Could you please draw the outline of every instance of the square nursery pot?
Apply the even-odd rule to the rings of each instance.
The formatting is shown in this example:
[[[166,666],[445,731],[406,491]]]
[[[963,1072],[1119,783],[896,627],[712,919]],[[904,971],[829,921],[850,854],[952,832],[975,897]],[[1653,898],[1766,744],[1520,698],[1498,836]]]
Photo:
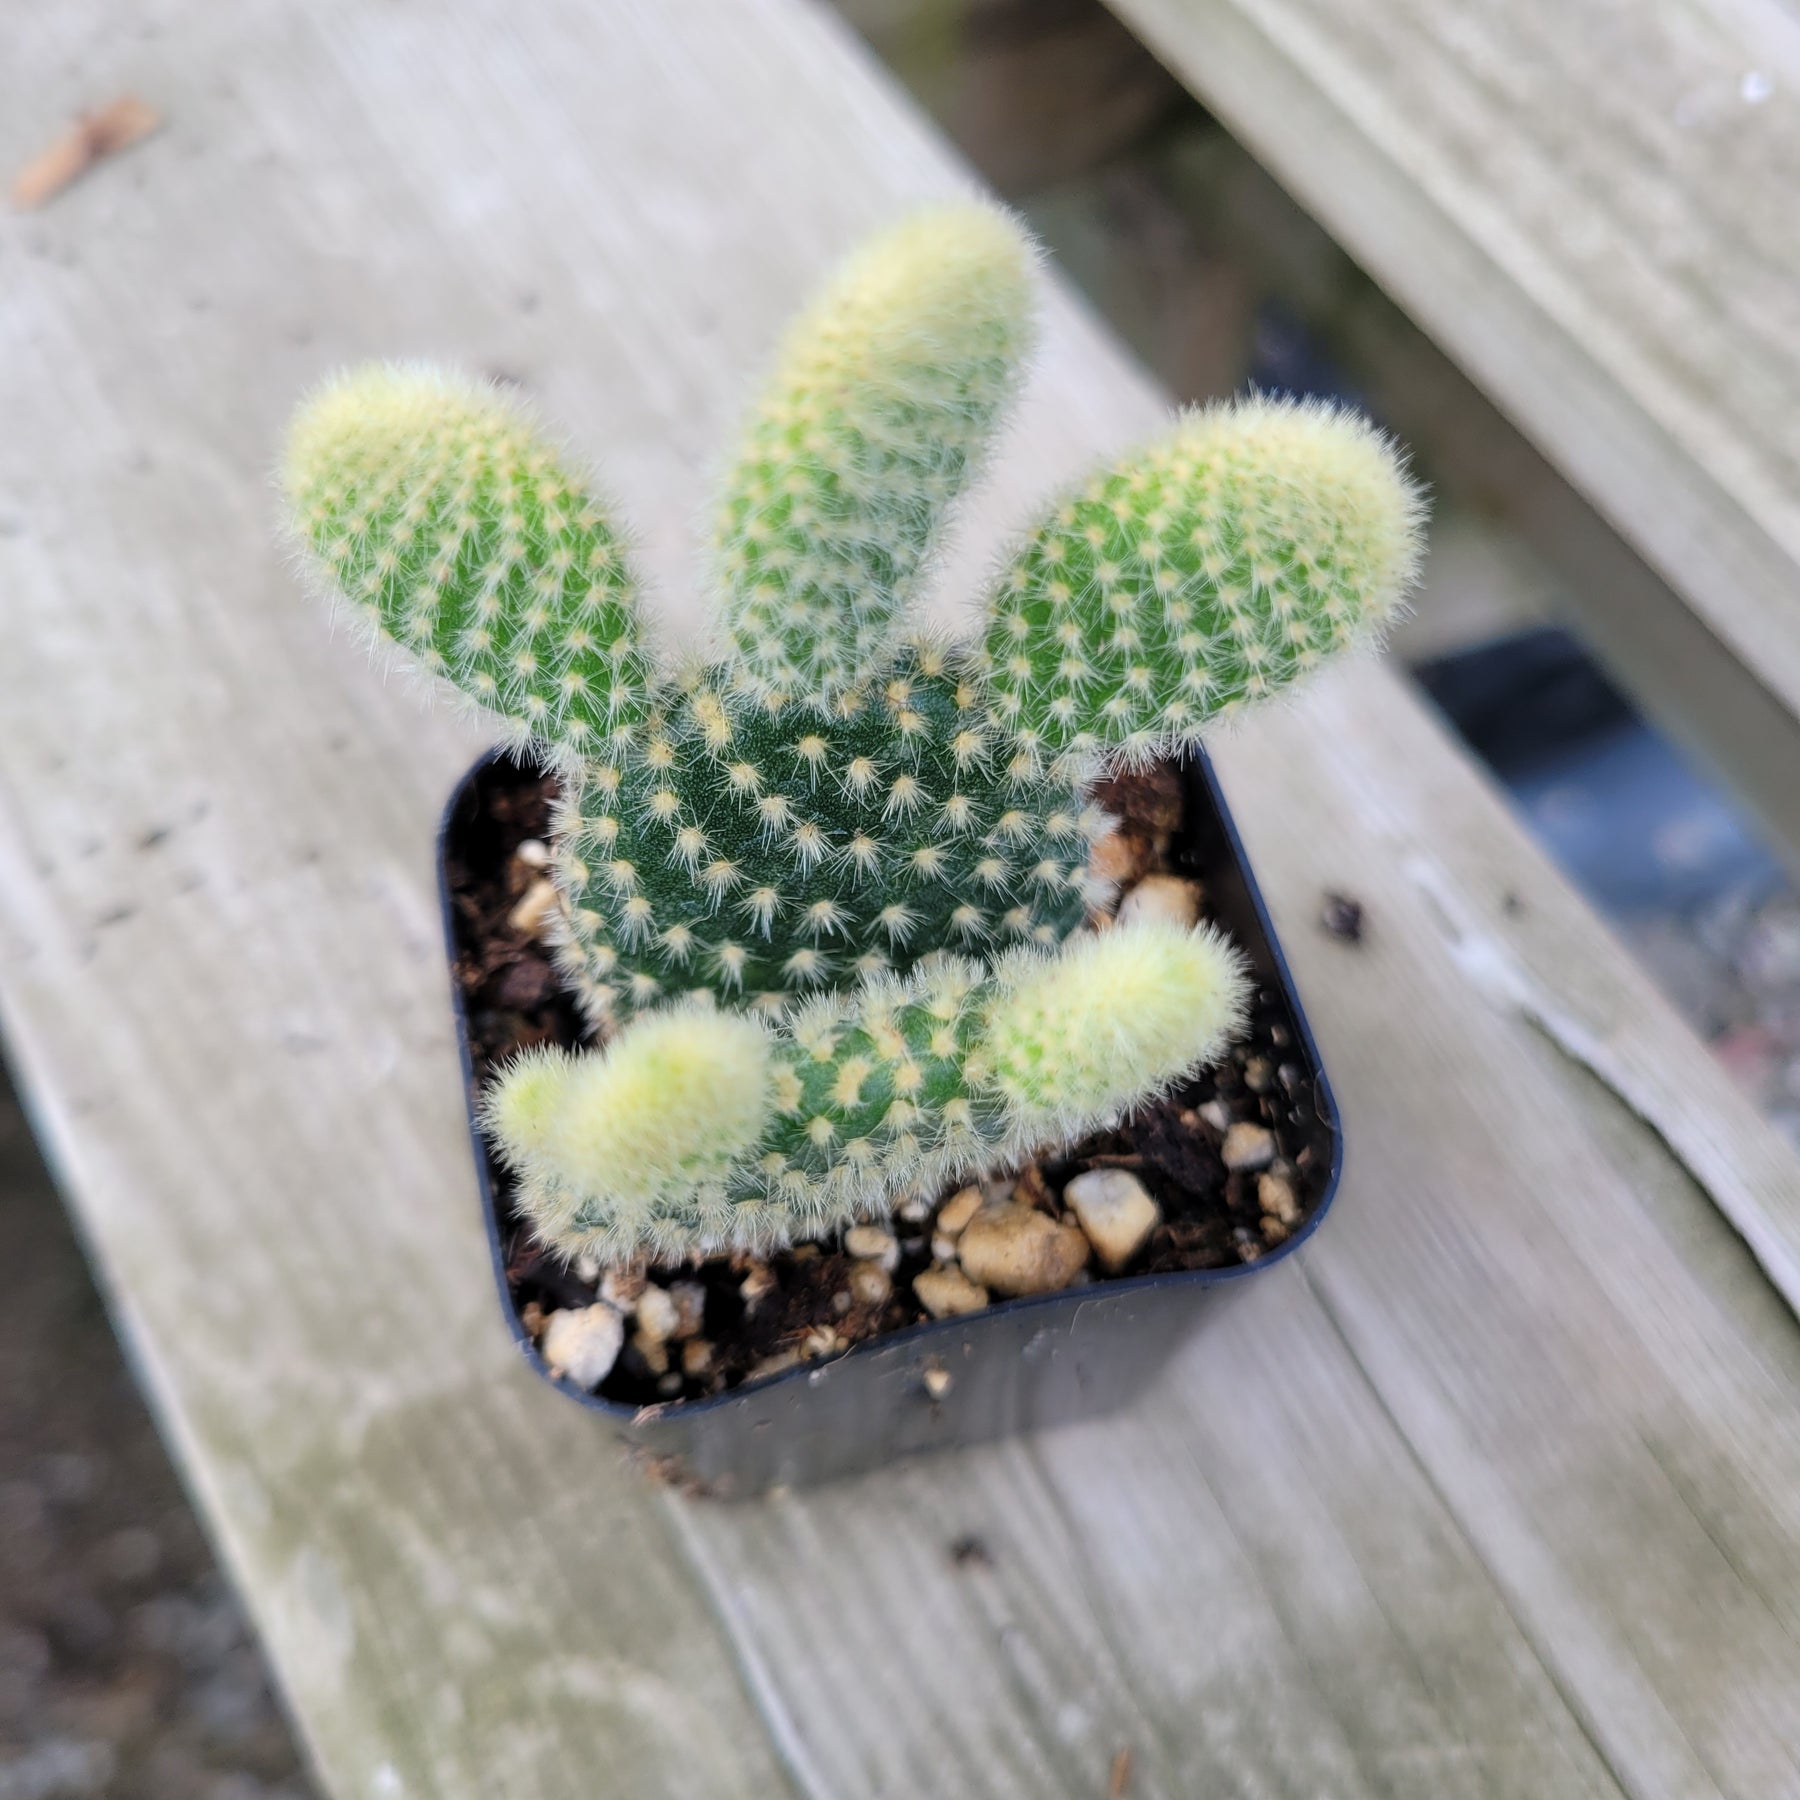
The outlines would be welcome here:
[[[1343,1143],[1331,1092],[1286,962],[1209,761],[1196,752],[1178,764],[1185,814],[1170,850],[1171,867],[1204,883],[1207,916],[1228,931],[1253,966],[1258,1021],[1272,1025],[1298,1075],[1284,1099],[1288,1141],[1304,1140],[1300,1221],[1283,1242],[1237,1265],[1107,1277],[1054,1294],[1000,1301],[981,1312],[913,1325],[868,1338],[830,1359],[797,1366],[715,1395],[635,1406],[581,1391],[551,1376],[519,1314],[508,1282],[506,1244],[514,1230],[504,1174],[475,1123],[478,1097],[468,1012],[454,966],[469,950],[451,886],[451,864],[479,854],[498,828],[485,816],[494,793],[543,778],[494,753],[464,776],[448,803],[439,838],[440,884],[475,1163],[501,1305],[521,1351],[535,1369],[622,1439],[654,1474],[720,1497],[749,1497],[780,1485],[808,1485],[864,1471],[912,1453],[970,1444],[1087,1417],[1120,1406],[1148,1385],[1191,1326],[1265,1269],[1290,1254],[1318,1228],[1339,1183]]]

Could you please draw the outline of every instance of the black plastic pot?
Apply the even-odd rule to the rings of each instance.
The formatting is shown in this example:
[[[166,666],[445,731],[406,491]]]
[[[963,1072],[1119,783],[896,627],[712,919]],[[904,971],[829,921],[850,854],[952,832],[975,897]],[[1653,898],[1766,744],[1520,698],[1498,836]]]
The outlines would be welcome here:
[[[1210,913],[1247,953],[1259,985],[1259,1003],[1275,1009],[1309,1082],[1317,1121],[1304,1221],[1286,1241],[1251,1264],[1102,1280],[1060,1293],[1003,1302],[976,1314],[920,1324],[863,1342],[829,1361],[796,1367],[714,1397],[633,1407],[556,1384],[598,1416],[663,1474],[725,1497],[749,1497],[778,1485],[808,1485],[867,1470],[904,1455],[970,1444],[1094,1415],[1122,1404],[1146,1386],[1193,1323],[1245,1282],[1291,1253],[1319,1226],[1339,1183],[1343,1143],[1330,1090],[1281,950],[1209,762],[1197,753],[1183,765],[1187,815],[1174,852],[1180,867],[1206,884]],[[501,1303],[523,1355],[552,1380],[516,1312],[507,1281],[497,1169],[475,1121],[477,1094],[463,994],[452,984],[478,1178]],[[470,770],[449,801],[439,839],[440,886],[451,964],[462,947],[447,874],[447,855],[470,826],[489,757]]]

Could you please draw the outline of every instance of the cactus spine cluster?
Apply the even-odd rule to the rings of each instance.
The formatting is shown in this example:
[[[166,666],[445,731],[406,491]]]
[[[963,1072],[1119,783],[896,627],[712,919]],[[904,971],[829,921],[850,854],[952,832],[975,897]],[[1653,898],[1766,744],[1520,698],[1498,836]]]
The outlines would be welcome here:
[[[1213,936],[1131,928],[1101,940],[1073,936],[1101,891],[1086,871],[1089,845],[1109,827],[1082,787],[1107,761],[1139,761],[1191,742],[1210,720],[1283,687],[1338,649],[1376,637],[1414,579],[1421,505],[1391,447],[1361,420],[1328,407],[1256,400],[1202,410],[1048,509],[995,585],[977,643],[935,643],[909,630],[909,610],[939,532],[1014,391],[1032,337],[1031,247],[1004,214],[963,206],[919,215],[862,250],[796,327],[751,421],[717,509],[714,544],[727,651],[677,678],[646,653],[627,555],[604,507],[514,400],[427,369],[378,367],[339,378],[300,411],[286,475],[297,530],[324,582],[419,669],[440,677],[563,769],[552,869],[565,903],[561,966],[609,1049],[522,1058],[489,1095],[488,1126],[520,1176],[522,1199],[548,1242],[620,1257],[779,1241],[882,1210],[896,1190],[1082,1131],[1218,1053],[1242,1003],[1236,960]]]

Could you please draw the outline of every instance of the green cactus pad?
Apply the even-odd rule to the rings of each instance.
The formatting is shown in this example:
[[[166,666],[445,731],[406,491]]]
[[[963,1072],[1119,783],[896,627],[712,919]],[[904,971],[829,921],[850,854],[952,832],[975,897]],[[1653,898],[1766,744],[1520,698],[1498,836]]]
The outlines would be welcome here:
[[[1378,637],[1416,576],[1420,501],[1400,476],[1393,449],[1364,420],[1324,404],[1250,400],[1190,414],[1167,439],[1124,458],[1057,505],[1035,529],[994,598],[985,640],[986,666],[999,716],[1046,751],[1110,751],[1138,763],[1195,740],[1208,721],[1275,693],[1341,650]]]
[[[1071,785],[1050,783],[1003,738],[996,740],[961,659],[914,646],[892,664],[880,686],[859,692],[828,716],[795,704],[774,712],[704,684],[692,689],[608,759],[585,764],[557,814],[557,877],[572,900],[564,972],[596,1016],[650,1007],[692,987],[708,987],[730,1004],[774,1007],[948,950],[983,955],[1023,943],[1058,944],[1080,923],[1094,889],[1085,870],[1089,841],[1107,822]]]
[[[877,239],[851,261],[795,326],[752,421],[719,507],[715,548],[740,683],[770,695],[829,700],[881,672],[941,521],[968,479],[1013,392],[1032,336],[1031,254],[1008,217],[983,208],[953,207],[927,212]]]
[[[646,715],[652,684],[623,547],[600,508],[521,408],[494,389],[424,368],[383,365],[339,378],[312,395],[293,426],[285,476],[295,526],[332,589],[351,604],[370,629],[525,737],[577,755],[601,747],[614,730]]]

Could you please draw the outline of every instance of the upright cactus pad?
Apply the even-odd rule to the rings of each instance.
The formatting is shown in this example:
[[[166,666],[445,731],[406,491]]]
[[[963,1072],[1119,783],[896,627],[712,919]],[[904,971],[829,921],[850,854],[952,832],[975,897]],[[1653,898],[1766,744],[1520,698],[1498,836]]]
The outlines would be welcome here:
[[[1236,961],[1212,936],[1137,927],[1070,941],[1100,890],[1086,870],[1088,846],[1108,825],[1081,788],[1101,768],[1187,743],[1217,715],[1276,691],[1342,647],[1375,639],[1414,579],[1423,507],[1392,448],[1361,419],[1320,405],[1254,400],[1191,414],[1168,437],[1094,477],[1047,513],[999,580],[977,645],[921,641],[908,618],[939,530],[1014,390],[1031,335],[1031,247],[1004,214],[968,206],[922,214],[860,252],[791,335],[718,501],[715,547],[728,652],[677,680],[646,654],[620,538],[589,491],[510,400],[426,370],[379,368],[341,377],[301,410],[287,465],[295,522],[319,569],[376,631],[556,759],[565,776],[552,869],[565,904],[561,963],[609,1050],[522,1058],[489,1095],[488,1122],[547,1241],[617,1257],[776,1241],[883,1210],[896,1190],[1079,1133],[1218,1053],[1243,1001]]]
[[[516,736],[577,755],[602,747],[613,732],[645,717],[655,682],[644,648],[625,550],[602,509],[522,409],[492,388],[425,367],[381,366],[350,373],[326,385],[304,406],[292,429],[285,474],[295,525],[332,591],[347,600],[371,632],[502,720]]]
[[[1379,635],[1415,575],[1422,502],[1397,476],[1391,447],[1365,420],[1327,404],[1249,400],[1192,412],[1169,437],[1118,461],[1056,506],[1034,530],[997,594],[984,638],[985,664],[996,710],[1015,733],[1050,751],[1110,752],[1136,763],[1197,739],[1206,722],[1276,691],[1341,649]]]
[[[1003,214],[961,207],[927,211],[857,253],[793,329],[751,422],[718,510],[715,545],[728,630],[737,653],[736,680],[767,694],[830,699],[878,675],[892,656],[895,626],[912,598],[939,523],[962,489],[1016,387],[1033,328],[1030,248]]]

